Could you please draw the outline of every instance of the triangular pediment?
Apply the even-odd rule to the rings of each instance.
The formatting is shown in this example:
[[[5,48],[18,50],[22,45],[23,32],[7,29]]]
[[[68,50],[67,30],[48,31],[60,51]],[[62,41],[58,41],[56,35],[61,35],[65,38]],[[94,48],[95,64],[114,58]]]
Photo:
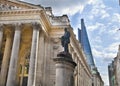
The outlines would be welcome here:
[[[36,5],[25,2],[16,0],[0,0],[0,11],[11,10],[15,10],[28,9],[36,9],[43,8],[39,5]]]

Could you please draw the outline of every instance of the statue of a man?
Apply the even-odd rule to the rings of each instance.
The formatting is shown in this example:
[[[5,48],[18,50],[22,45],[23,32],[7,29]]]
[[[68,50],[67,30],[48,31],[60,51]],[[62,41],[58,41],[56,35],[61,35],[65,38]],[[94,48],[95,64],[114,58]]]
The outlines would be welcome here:
[[[67,29],[66,27],[64,30],[65,32],[63,36],[61,37],[61,41],[62,45],[64,48],[64,52],[69,53],[68,49],[68,45],[70,42],[70,33]]]

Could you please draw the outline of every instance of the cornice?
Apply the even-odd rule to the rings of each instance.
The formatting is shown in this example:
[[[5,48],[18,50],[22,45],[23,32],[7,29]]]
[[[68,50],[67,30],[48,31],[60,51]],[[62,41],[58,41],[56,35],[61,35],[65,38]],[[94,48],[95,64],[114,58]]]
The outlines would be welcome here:
[[[49,16],[50,23],[55,26],[66,26],[70,25],[70,23],[67,15],[62,15],[64,16]]]
[[[17,15],[22,15],[33,14],[40,14],[40,12],[44,9],[26,9],[24,10],[12,10],[4,11],[0,11],[0,15],[1,17],[4,16]],[[28,16],[29,16],[30,15],[28,15]]]
[[[39,16],[42,10],[43,9],[29,9],[27,10],[16,10],[4,11],[0,11],[0,18],[1,16],[0,20],[0,24],[7,24],[22,23],[31,23],[36,22],[40,23],[40,16]]]

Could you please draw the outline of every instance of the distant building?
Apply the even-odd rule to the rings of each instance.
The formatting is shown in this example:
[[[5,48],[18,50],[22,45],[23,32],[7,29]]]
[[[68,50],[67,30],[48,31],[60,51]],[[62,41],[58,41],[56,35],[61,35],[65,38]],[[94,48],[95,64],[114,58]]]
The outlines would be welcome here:
[[[111,64],[108,65],[109,81],[110,86],[120,86],[120,44],[119,47],[117,55],[114,59]]]
[[[120,44],[119,47],[116,60],[116,68],[115,73],[116,71],[115,75],[116,73],[115,78],[116,76],[116,82],[117,86],[120,86]]]
[[[116,64],[115,66],[116,62],[116,57],[112,62],[112,63],[108,65],[108,69],[109,79],[109,85],[112,86],[116,86],[116,79],[115,74],[116,76],[116,70],[115,72],[116,68]]]
[[[95,63],[94,62],[92,53],[89,41],[86,29],[84,22],[84,19],[81,19],[81,29],[78,29],[78,37],[79,41],[81,44],[84,52],[86,56],[87,63],[88,63],[91,69],[95,67]]]
[[[92,73],[93,77],[93,86],[104,86],[104,83],[99,72],[98,72],[97,68],[94,68],[93,71],[95,72]]]
[[[84,22],[83,18],[82,20],[81,18],[81,29],[78,29],[78,39],[81,44],[83,50],[85,54],[87,63],[88,63],[92,73],[92,86],[104,86],[104,83],[95,65],[92,53],[89,41],[86,29]]]

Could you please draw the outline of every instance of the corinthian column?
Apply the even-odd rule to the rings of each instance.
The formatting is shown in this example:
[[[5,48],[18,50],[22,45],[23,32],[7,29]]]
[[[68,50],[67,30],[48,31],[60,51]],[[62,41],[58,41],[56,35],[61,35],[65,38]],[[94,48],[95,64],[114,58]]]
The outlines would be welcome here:
[[[45,37],[44,39],[44,34],[41,30],[39,40],[39,47],[38,45],[39,48],[38,53],[37,64],[36,62],[37,66],[36,73],[37,77],[36,75],[36,82],[35,80],[36,85],[34,86],[43,86],[43,82],[42,84],[43,80],[43,74],[44,60],[45,46],[45,41],[44,43]]]
[[[16,77],[17,73],[16,75],[17,69],[18,56],[20,43],[21,33],[20,29],[21,29],[19,24],[16,24],[15,27],[15,31],[13,43],[11,56],[9,69],[7,81],[7,85],[5,86],[16,86]]]
[[[4,26],[0,25],[0,50],[1,48],[2,41],[3,35],[3,27]]]
[[[40,34],[39,43],[38,56],[37,61],[36,65],[37,64],[36,76],[37,74],[36,78],[36,82],[35,80],[36,86],[43,86],[43,76],[44,78],[43,73],[44,63],[44,59],[45,55],[44,57],[45,49],[45,44],[44,39],[45,41],[44,34],[41,30]]]
[[[9,60],[10,58],[11,46],[12,36],[11,38],[12,32],[10,30],[6,30],[5,35],[6,33],[6,40],[4,53],[2,62],[1,71],[0,85],[1,86],[5,86],[7,73],[8,69]]]
[[[29,68],[28,81],[28,85],[26,86],[33,86],[35,77],[35,63],[37,55],[38,44],[39,34],[39,25],[35,23],[34,25],[33,23],[33,30],[32,43],[30,57],[30,59],[29,66],[30,64]]]

